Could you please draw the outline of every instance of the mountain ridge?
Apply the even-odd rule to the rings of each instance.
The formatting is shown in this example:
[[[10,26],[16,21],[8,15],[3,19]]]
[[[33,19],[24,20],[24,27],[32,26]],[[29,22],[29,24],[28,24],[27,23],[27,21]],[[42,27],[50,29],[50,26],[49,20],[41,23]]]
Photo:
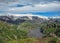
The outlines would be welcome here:
[[[34,22],[32,23],[36,22],[39,23],[43,23],[49,21],[60,22],[60,17],[56,18],[58,17],[54,18],[56,17],[49,17],[51,18],[44,16],[37,15],[27,14],[19,14],[21,15],[17,14],[19,15],[12,14],[14,15],[11,14],[7,15],[9,14],[5,15],[0,15],[0,21],[5,21],[10,23],[17,24],[21,23],[25,21]]]

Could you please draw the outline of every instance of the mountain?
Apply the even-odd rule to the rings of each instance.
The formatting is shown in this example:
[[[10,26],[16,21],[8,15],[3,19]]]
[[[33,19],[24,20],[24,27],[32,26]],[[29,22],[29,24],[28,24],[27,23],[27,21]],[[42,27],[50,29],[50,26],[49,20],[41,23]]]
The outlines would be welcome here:
[[[5,15],[0,15],[0,21],[5,21],[9,23],[17,24],[21,23],[25,21],[28,21],[34,23],[35,22],[39,23],[43,23],[48,21],[52,21],[56,22],[60,21],[60,18],[58,17],[59,18],[55,17],[49,17],[38,15],[26,14],[9,14]]]
[[[44,19],[48,19],[48,17],[39,15],[27,14],[5,14],[7,15],[3,14],[5,15],[0,15],[1,16],[9,16],[9,17],[13,16],[15,18],[13,19],[22,18],[20,19],[24,18],[26,20],[25,18],[29,18],[31,21],[33,17],[38,17]]]

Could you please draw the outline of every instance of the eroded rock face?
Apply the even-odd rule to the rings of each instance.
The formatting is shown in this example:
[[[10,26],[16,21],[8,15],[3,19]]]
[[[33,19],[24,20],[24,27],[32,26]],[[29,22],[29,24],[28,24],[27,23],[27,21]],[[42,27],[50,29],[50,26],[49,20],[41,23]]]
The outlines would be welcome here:
[[[40,38],[41,38],[45,35],[41,33],[39,28],[34,28],[36,29],[31,29],[28,34],[28,37]]]

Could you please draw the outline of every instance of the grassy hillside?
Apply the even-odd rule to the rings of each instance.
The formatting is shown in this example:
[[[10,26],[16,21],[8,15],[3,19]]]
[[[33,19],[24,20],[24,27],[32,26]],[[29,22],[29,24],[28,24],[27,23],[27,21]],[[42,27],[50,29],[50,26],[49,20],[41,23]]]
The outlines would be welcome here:
[[[6,22],[0,21],[0,43],[59,43],[60,38],[59,40],[60,34],[60,23],[51,22],[41,23],[33,23],[26,21],[18,25],[12,24]],[[33,38],[29,37],[28,38],[28,34],[29,30],[36,29],[38,28],[42,30],[38,30],[42,33],[46,35],[45,36],[41,38],[37,38],[33,37],[35,38],[31,37]],[[36,32],[35,31],[35,33],[36,33]],[[38,34],[38,33],[37,32],[37,34]]]

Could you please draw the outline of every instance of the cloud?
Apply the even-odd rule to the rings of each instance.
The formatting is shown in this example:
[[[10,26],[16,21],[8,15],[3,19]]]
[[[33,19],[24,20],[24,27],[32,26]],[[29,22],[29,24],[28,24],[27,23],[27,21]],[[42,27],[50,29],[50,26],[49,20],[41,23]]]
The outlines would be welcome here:
[[[0,0],[0,2],[4,2],[2,3],[7,2],[19,2],[21,5],[21,3],[25,4],[30,3],[34,4],[42,2],[51,2],[56,1],[60,1],[60,0]]]
[[[11,8],[10,7],[10,11],[15,12],[43,12],[56,11],[60,11],[60,3],[56,1],[54,2],[45,4],[39,3],[41,4],[34,4],[32,8],[32,5],[30,6],[31,5],[27,6],[21,7],[17,8],[19,7]]]
[[[19,0],[0,0],[0,2],[4,2],[2,3],[9,2],[17,2]]]
[[[60,11],[60,1],[58,0],[0,0],[0,13],[1,11],[6,12],[13,13],[17,13],[24,12],[22,13],[27,12],[27,13],[30,12],[43,12],[56,11]],[[11,2],[7,4],[7,3],[4,2]]]
[[[18,7],[24,7],[26,5],[16,4],[18,5],[14,5],[10,6],[11,8]]]

